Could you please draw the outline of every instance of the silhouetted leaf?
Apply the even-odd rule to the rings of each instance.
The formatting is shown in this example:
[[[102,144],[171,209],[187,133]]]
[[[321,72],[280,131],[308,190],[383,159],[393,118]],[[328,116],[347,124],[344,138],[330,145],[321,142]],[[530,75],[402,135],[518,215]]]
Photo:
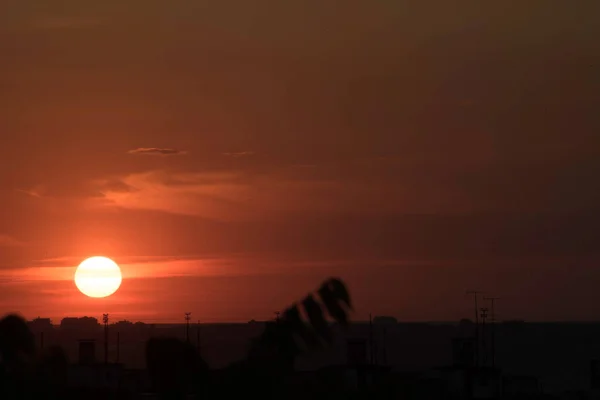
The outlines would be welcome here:
[[[302,306],[306,312],[309,321],[304,321],[301,315],[299,304],[295,304],[286,309],[278,322],[272,321],[267,323],[263,332],[260,337],[253,341],[247,359],[240,364],[245,374],[255,369],[272,374],[278,374],[293,366],[293,360],[302,350],[299,345],[303,343],[309,351],[322,348],[325,343],[332,344],[332,332],[324,314],[327,311],[335,320],[341,323],[348,323],[347,311],[343,305],[351,308],[350,297],[344,284],[338,279],[330,279],[320,286],[320,296],[323,300],[324,306],[317,302],[311,294],[302,301]]]
[[[332,278],[322,286],[327,285],[331,290],[335,298],[336,298],[344,302],[346,306],[352,309],[351,299],[348,290],[344,284],[341,280],[336,278]]]
[[[248,355],[248,360],[253,369],[271,374],[277,374],[293,368],[293,359],[298,355],[300,351],[297,344],[294,340],[290,327],[283,323],[271,321],[266,323],[263,333],[253,344]]]
[[[300,312],[298,305],[293,306],[284,311],[282,319],[283,323],[288,324],[293,334],[295,334],[303,341],[307,348],[315,348],[320,346],[320,343],[317,337],[315,337],[314,333],[309,330],[306,325],[303,321],[301,317]]]
[[[291,323],[292,326],[296,326],[298,324],[302,324],[302,320],[301,318],[299,309],[297,304],[295,304],[291,307],[290,307],[284,311],[282,319],[290,323]]]
[[[317,333],[328,342],[331,342],[331,333],[329,330],[329,325],[326,320],[324,316],[320,305],[317,303],[311,294],[304,299],[303,303],[302,303],[312,326]]]
[[[339,303],[337,298],[329,285],[323,285],[319,290],[319,294],[323,302],[327,308],[329,314],[339,323],[345,326],[348,322],[348,317],[346,312]]]
[[[291,330],[289,326],[280,322],[270,321],[265,324],[265,331],[261,337],[263,341],[272,347],[278,347],[282,349],[287,346],[292,334]]]

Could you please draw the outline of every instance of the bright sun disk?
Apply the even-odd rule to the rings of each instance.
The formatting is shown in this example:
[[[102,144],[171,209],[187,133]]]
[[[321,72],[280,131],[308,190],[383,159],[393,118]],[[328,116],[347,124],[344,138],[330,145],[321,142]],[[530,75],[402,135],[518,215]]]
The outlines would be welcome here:
[[[77,268],[74,278],[75,284],[82,293],[90,297],[97,298],[107,297],[115,293],[120,287],[122,280],[122,276],[120,268],[115,262],[108,258],[104,257],[92,257],[83,261]]]

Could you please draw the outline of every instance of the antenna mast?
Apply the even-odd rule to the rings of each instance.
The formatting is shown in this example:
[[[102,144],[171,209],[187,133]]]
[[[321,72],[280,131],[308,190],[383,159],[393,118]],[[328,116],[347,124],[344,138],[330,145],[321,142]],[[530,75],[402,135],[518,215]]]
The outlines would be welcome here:
[[[492,358],[492,367],[495,368],[495,325],[496,321],[495,306],[495,301],[499,299],[499,297],[484,297],[484,299],[490,301],[491,303],[491,325],[492,323],[491,332],[491,338]]]
[[[470,290],[465,293],[468,295],[472,295],[474,299],[475,324],[475,366],[478,367],[479,365],[479,352],[480,348],[479,331],[479,316],[478,299],[478,295],[483,292],[475,290]]]
[[[109,314],[108,313],[104,314],[103,313],[104,333],[104,363],[108,365],[108,330]]]
[[[370,312],[369,317],[369,337],[370,357],[370,364],[374,366],[375,360],[375,351],[374,347],[373,330],[373,325],[372,316]]]
[[[488,316],[488,308],[481,308],[482,328],[481,340],[482,342],[483,360],[482,364],[484,367],[487,363],[487,352],[485,336],[485,326],[486,320]]]
[[[190,339],[189,336],[189,331],[191,315],[191,312],[187,312],[185,313],[186,329],[186,340],[189,344]]]
[[[197,348],[199,354],[200,352],[201,346],[200,340],[201,342],[200,332],[200,328],[201,328],[200,324],[200,320],[198,320],[197,325]]]

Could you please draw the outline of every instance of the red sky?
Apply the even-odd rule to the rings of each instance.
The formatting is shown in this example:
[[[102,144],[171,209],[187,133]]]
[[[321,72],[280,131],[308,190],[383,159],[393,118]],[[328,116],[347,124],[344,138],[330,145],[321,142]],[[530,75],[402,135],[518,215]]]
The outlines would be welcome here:
[[[595,319],[600,313],[599,187],[600,78],[600,2],[579,1],[577,7],[561,1],[475,3],[367,1],[170,1],[55,2],[4,0],[0,11],[0,312],[19,311],[27,317],[111,314],[125,318],[160,321],[181,320],[186,311],[205,321],[263,319],[298,298],[332,274],[346,280],[357,304],[356,319],[371,313],[396,315],[400,320],[454,320],[471,314],[465,290],[475,288],[503,298],[498,303],[500,318],[551,319]],[[117,295],[105,300],[86,299],[71,282],[76,264],[91,255],[108,255],[121,265],[126,279]]]

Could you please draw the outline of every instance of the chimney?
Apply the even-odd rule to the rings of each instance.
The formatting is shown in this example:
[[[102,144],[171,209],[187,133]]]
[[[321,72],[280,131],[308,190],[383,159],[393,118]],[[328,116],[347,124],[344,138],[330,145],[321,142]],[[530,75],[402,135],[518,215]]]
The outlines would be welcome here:
[[[95,340],[79,340],[79,364],[84,365],[90,365],[96,363],[95,345]]]

